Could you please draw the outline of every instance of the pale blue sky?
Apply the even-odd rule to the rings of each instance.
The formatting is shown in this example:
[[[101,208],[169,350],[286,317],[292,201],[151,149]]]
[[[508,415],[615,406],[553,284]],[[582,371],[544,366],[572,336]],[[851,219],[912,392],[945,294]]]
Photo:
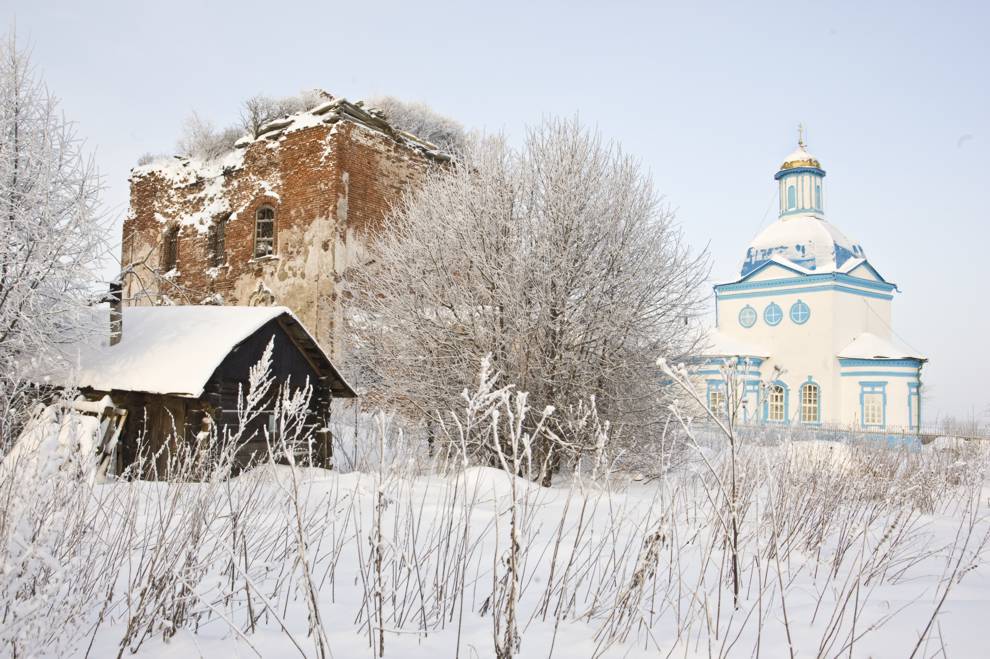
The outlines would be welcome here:
[[[2,0],[0,18],[13,22],[69,115],[94,149],[107,184],[106,202],[118,217],[126,210],[128,170],[141,153],[171,150],[183,118],[194,109],[221,124],[234,120],[241,100],[259,92],[278,96],[317,86],[354,100],[381,93],[426,102],[470,127],[516,135],[546,114],[578,115],[642,160],[677,213],[692,244],[711,247],[715,282],[734,278],[749,240],[775,217],[773,172],[794,145],[796,123],[806,122],[809,146],[828,172],[828,219],[863,246],[872,263],[904,292],[894,300],[894,327],[905,340],[932,359],[924,377],[930,396],[925,420],[934,421],[937,413],[984,416],[990,403],[989,317],[984,280],[990,261],[988,202],[990,119],[990,10],[987,3],[807,2],[741,3],[547,3],[506,1],[478,3],[295,2],[66,2]]]

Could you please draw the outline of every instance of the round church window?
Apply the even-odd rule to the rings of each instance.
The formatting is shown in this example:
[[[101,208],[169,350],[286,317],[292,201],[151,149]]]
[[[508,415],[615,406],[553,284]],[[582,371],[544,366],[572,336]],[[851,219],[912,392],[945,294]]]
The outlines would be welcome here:
[[[738,316],[739,322],[744,328],[750,328],[756,323],[757,317],[757,311],[752,307],[747,305],[741,309]]]
[[[799,299],[790,307],[790,317],[793,322],[797,324],[804,324],[810,317],[810,309],[808,305]]]
[[[769,325],[774,326],[780,323],[783,316],[782,311],[780,306],[772,302],[765,309],[763,314],[765,322]]]

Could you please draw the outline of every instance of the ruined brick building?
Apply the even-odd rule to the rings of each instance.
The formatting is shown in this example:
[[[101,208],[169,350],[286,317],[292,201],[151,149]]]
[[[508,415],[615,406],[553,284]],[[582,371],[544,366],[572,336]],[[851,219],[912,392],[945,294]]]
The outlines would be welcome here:
[[[122,262],[125,266],[124,297],[127,305],[168,304],[281,305],[291,308],[329,354],[337,358],[341,351],[341,278],[348,268],[359,265],[368,230],[378,224],[404,189],[419,182],[429,167],[448,159],[430,144],[392,128],[380,114],[343,99],[331,99],[309,111],[279,119],[262,127],[257,138],[243,137],[232,152],[212,162],[181,158],[134,168],[131,175],[130,210],[123,226]]]

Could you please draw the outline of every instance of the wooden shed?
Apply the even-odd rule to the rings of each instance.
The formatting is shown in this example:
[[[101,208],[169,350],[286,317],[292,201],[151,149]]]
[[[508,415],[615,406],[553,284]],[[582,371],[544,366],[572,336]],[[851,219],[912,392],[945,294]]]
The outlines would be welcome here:
[[[245,440],[238,451],[235,464],[239,469],[267,456],[264,426],[275,432],[277,423],[274,417],[275,396],[282,383],[296,389],[309,384],[313,388],[306,422],[317,441],[313,453],[315,463],[330,466],[332,444],[328,426],[333,398],[354,398],[355,393],[305,327],[285,307],[190,306],[126,307],[116,319],[122,327],[117,342],[80,352],[76,386],[88,400],[101,401],[110,396],[120,428],[110,469],[118,473],[137,458],[139,451],[155,456],[153,475],[165,476],[169,459],[181,448],[201,444],[213,424],[219,437],[238,428],[238,398],[249,390],[249,370],[259,362],[270,341],[274,343],[271,373],[275,382],[258,416],[241,435]]]

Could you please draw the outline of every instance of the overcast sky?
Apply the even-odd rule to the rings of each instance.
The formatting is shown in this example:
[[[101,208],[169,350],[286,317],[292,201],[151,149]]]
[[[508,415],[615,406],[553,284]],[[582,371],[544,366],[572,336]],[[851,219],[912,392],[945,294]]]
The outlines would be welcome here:
[[[34,61],[93,150],[106,180],[106,205],[118,219],[126,211],[128,170],[143,152],[170,152],[184,117],[194,110],[222,125],[236,120],[240,101],[254,94],[286,95],[315,86],[354,100],[384,93],[426,102],[470,127],[517,136],[544,115],[577,115],[642,160],[678,215],[692,244],[709,248],[714,260],[713,282],[735,279],[748,242],[776,216],[772,175],[796,142],[796,123],[805,122],[809,147],[827,169],[827,218],[863,246],[870,261],[903,291],[894,300],[894,327],[901,339],[932,359],[923,376],[929,397],[926,422],[941,414],[984,417],[990,405],[990,312],[984,279],[990,260],[990,156],[990,51],[988,3],[929,2],[927,9],[900,2],[689,3],[679,6],[664,3],[410,2],[184,2],[1,0],[2,16],[32,48]]]

